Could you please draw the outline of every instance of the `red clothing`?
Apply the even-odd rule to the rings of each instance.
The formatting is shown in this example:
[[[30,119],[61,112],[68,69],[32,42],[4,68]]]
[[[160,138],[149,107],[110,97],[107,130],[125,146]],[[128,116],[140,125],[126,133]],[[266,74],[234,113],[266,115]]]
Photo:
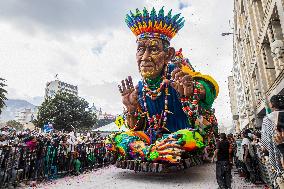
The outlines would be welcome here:
[[[36,147],[37,142],[36,144],[36,142],[31,140],[31,141],[26,142],[26,144],[30,151],[31,149],[31,151],[34,150]]]

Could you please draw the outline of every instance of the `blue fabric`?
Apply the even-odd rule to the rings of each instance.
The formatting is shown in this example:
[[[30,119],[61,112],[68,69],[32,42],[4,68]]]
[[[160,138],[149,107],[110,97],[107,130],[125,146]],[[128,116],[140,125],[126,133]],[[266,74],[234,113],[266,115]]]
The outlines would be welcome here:
[[[177,93],[171,86],[169,86],[169,90],[168,103],[168,110],[172,112],[173,114],[168,113],[167,118],[167,122],[166,126],[169,131],[174,132],[178,131],[178,130],[187,128],[191,128],[191,126],[188,120],[187,116],[182,109],[182,106]],[[151,98],[147,96],[146,97],[147,108],[149,112],[150,116],[152,116],[157,114],[161,114],[161,113],[164,109],[165,92],[163,91],[161,96],[160,96],[155,100],[151,100]],[[143,110],[144,111],[145,111],[144,107],[143,94],[142,90],[143,88],[143,82],[141,81],[140,80],[138,84],[139,88],[138,94],[139,96],[139,102]],[[170,65],[169,66],[169,73],[174,70],[174,65],[172,64]],[[147,126],[146,130],[149,126],[148,124],[147,122]]]

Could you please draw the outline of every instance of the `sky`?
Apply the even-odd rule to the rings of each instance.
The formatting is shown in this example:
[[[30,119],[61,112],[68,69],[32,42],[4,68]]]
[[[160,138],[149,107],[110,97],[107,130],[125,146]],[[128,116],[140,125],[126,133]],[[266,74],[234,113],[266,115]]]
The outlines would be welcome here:
[[[46,82],[54,80],[57,73],[60,80],[78,86],[80,96],[84,98],[89,102],[109,113],[117,114],[122,112],[122,106],[120,94],[117,87],[121,80],[131,75],[136,83],[141,78],[135,61],[136,41],[135,37],[124,22],[125,15],[131,10],[155,7],[159,9],[163,6],[166,13],[172,8],[174,13],[181,13],[186,20],[185,25],[171,41],[171,46],[183,49],[183,53],[191,62],[197,71],[211,75],[219,83],[220,89],[219,95],[215,102],[216,115],[221,125],[228,126],[232,124],[227,79],[231,72],[233,61],[232,49],[233,45],[233,35],[221,36],[222,32],[232,32],[233,4],[233,0],[124,0],[24,0],[0,1],[0,77],[6,79],[8,98],[13,99],[24,99],[37,105],[44,95]]]

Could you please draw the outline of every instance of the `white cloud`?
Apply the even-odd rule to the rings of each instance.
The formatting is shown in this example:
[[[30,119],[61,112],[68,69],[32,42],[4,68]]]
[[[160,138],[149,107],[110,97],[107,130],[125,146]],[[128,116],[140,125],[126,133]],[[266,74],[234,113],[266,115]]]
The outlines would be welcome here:
[[[18,8],[2,5],[0,9],[5,9],[5,15],[0,16],[0,57],[1,77],[7,79],[9,97],[29,99],[36,96],[43,96],[46,82],[53,79],[57,72],[60,79],[79,86],[79,94],[107,111],[118,113],[121,109],[120,97],[116,87],[119,81],[129,75],[134,76],[134,81],[138,81],[139,76],[135,59],[135,38],[125,24],[123,19],[128,10],[133,10],[136,4],[138,8],[154,6],[158,8],[165,5],[165,10],[173,9],[173,13],[181,12],[186,21],[185,26],[172,41],[172,45],[178,49],[182,47],[185,55],[189,58],[196,69],[213,76],[220,83],[220,94],[215,104],[217,115],[221,123],[228,126],[231,122],[229,99],[226,81],[231,69],[232,61],[232,36],[222,37],[220,33],[229,31],[229,20],[232,16],[232,2],[225,0],[207,0],[177,1],[136,1],[128,6],[128,1],[123,1],[121,5],[112,1],[111,6],[99,8],[95,6],[91,9],[79,7],[81,12],[85,10],[86,14],[76,13],[79,18],[66,17],[74,12],[73,5],[64,13],[56,13],[56,18],[48,9],[43,13],[36,11],[29,14],[25,12],[15,13],[25,7],[28,11],[30,4],[20,3]],[[106,13],[106,17],[98,17],[96,12],[101,8]],[[56,9],[63,10],[65,0]],[[111,7],[120,7],[115,13]],[[25,23],[33,24],[28,26],[22,27]],[[35,19],[34,15],[41,15]],[[75,23],[65,21],[69,19]],[[41,6],[39,3],[33,6]],[[87,3],[92,1],[81,1]],[[109,23],[105,25],[104,21]]]

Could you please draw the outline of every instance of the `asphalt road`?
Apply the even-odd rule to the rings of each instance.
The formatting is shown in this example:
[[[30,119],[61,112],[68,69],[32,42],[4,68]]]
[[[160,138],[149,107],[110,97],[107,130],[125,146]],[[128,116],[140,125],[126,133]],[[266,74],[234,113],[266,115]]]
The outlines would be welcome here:
[[[38,185],[37,188],[50,189],[54,188],[73,189],[177,189],[217,189],[218,187],[215,177],[215,164],[206,164],[198,167],[193,167],[187,170],[174,173],[161,174],[157,173],[142,173],[144,172],[135,173],[134,171],[119,169],[112,166],[106,168],[100,169],[96,171],[74,177],[70,177],[59,179],[55,181]],[[237,189],[250,188],[248,189],[257,188],[264,188],[262,187],[257,187],[253,185],[244,183],[244,181],[236,175],[233,174],[233,179],[232,188]]]

